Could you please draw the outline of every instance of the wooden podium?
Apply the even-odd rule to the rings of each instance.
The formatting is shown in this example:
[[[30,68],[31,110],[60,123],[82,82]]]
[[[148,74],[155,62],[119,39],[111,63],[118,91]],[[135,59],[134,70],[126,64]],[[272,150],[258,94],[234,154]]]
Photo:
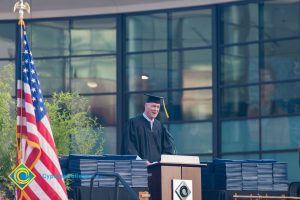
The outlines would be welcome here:
[[[169,156],[170,159],[168,161],[164,161],[162,156],[161,162],[148,166],[148,172],[150,175],[148,179],[149,186],[149,190],[151,195],[151,200],[170,200],[174,199],[173,188],[173,184],[172,183],[173,179],[190,180],[192,181],[192,200],[202,200],[201,172],[201,168],[202,164],[200,164],[198,156],[198,163],[192,162],[186,162],[183,158],[192,157],[190,156]],[[178,161],[181,160],[181,162]]]

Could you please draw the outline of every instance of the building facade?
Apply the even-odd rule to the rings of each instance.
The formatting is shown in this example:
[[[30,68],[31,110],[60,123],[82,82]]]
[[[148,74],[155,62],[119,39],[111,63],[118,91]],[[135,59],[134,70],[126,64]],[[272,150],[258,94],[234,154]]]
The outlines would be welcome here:
[[[50,98],[53,92],[65,91],[76,92],[89,99],[92,115],[97,117],[104,127],[106,143],[105,153],[119,153],[122,139],[122,131],[128,119],[143,111],[144,92],[166,97],[170,117],[168,121],[162,112],[159,117],[166,125],[174,137],[178,154],[197,155],[205,162],[214,158],[247,159],[259,159],[270,158],[289,163],[289,181],[300,181],[298,153],[297,149],[300,142],[300,0],[272,0],[268,1],[252,0],[245,0],[198,6],[182,7],[100,15],[35,19],[27,20],[28,33],[43,92],[46,98]],[[0,20],[0,67],[8,63],[15,63],[16,47],[17,20]]]

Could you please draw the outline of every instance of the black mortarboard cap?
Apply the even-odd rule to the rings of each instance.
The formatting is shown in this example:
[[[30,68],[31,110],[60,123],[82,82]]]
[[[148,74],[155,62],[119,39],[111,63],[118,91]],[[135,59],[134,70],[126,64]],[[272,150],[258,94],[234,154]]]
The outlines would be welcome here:
[[[148,94],[143,94],[148,97],[146,102],[149,103],[156,103],[160,104],[162,98],[163,100],[163,97],[156,96]]]
[[[143,94],[148,97],[147,101],[145,102],[150,103],[155,103],[160,104],[161,100],[162,100],[164,111],[166,115],[167,118],[169,118],[169,115],[167,111],[164,99],[164,97],[154,96],[156,95],[146,94],[147,93]]]

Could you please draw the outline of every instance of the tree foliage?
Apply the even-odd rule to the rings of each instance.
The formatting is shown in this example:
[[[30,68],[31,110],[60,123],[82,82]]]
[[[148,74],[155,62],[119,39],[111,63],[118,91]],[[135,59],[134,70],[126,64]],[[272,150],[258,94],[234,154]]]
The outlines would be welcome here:
[[[14,187],[10,180],[9,180],[7,175],[12,171],[15,166],[15,141],[16,121],[14,115],[15,115],[14,108],[14,101],[11,96],[11,92],[14,88],[12,87],[14,82],[14,77],[13,72],[14,68],[12,64],[0,67],[0,153],[1,151],[0,158],[0,185],[2,194],[5,198],[10,199],[12,195],[11,191],[13,191]]]
[[[54,138],[56,142],[57,149],[59,154],[79,153],[82,154],[101,154],[103,149],[103,144],[102,129],[101,125],[97,123],[96,119],[92,118],[89,114],[88,109],[88,102],[86,98],[82,97],[75,93],[54,93],[51,101],[46,102],[46,107],[48,111],[50,120],[51,127],[54,134]]]

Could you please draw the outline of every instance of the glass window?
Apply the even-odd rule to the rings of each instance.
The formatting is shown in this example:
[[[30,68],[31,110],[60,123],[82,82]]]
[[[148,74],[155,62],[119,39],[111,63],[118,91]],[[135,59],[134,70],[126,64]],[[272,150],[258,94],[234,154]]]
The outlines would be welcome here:
[[[276,0],[272,1],[265,1],[264,4],[263,16],[264,20],[264,39],[269,40],[267,39],[272,39],[282,37],[298,36],[300,33],[299,22],[300,16],[299,5],[299,0],[290,1],[284,0]]]
[[[223,118],[232,117],[244,117],[249,116],[251,117],[258,116],[259,112],[258,113],[259,97],[258,86],[251,86],[249,87],[241,87],[229,88],[225,88],[222,90],[221,103],[222,101],[221,108],[221,115]]]
[[[259,53],[258,44],[254,44],[252,45],[244,45],[228,47],[223,49],[221,53],[221,71],[220,69],[221,77],[221,84],[241,84],[245,83],[258,82],[258,74],[259,65],[258,61]]]
[[[241,121],[230,121],[222,122],[222,133],[221,137],[222,141],[222,153],[231,152],[253,151],[259,150],[259,121],[257,120],[245,120]]]
[[[227,6],[221,7],[221,43],[225,44],[232,43],[238,43],[245,42],[254,41],[258,40],[259,29],[258,22],[258,4],[246,4],[244,5],[237,5]]]
[[[66,81],[65,78],[66,72],[69,67],[69,64],[68,59],[64,59],[62,58],[60,59],[38,59],[34,60],[37,70],[39,77],[38,77],[41,84],[41,88],[44,95],[52,95],[52,93],[56,92],[65,91],[65,85]]]
[[[271,150],[288,149],[292,148],[291,137],[289,128],[289,124],[288,117],[281,117],[277,118],[266,118],[262,119],[261,124],[262,128],[262,149],[265,150]]]
[[[210,9],[208,10],[198,10],[194,11],[176,12],[172,13],[172,48],[200,47],[201,46],[210,46],[212,39],[212,14]]]
[[[206,156],[208,155],[201,155],[199,156],[200,160],[200,163],[205,162],[212,162],[213,158],[212,155]]]
[[[126,44],[128,52],[145,51],[165,49],[167,48],[167,14],[163,13],[161,14],[142,15],[134,16],[128,16],[126,19]]]
[[[293,83],[289,83],[267,84],[262,84],[260,89],[261,95],[260,99],[261,105],[261,115],[284,115],[288,113],[293,114],[295,114],[300,113],[300,95],[298,91],[300,91],[300,82],[291,82]]]
[[[111,92],[116,92],[116,60],[114,56],[105,56],[101,57],[83,57],[71,58],[72,73],[71,86],[71,91],[82,93],[88,93]]]
[[[89,96],[85,97],[89,100],[90,109],[90,113],[91,111],[93,117],[96,117],[101,125],[115,125],[116,123],[116,95],[100,95],[98,96]]]
[[[286,41],[279,41],[269,42],[264,44],[265,66],[271,69],[273,74],[274,74],[274,80],[285,80],[300,79],[300,59],[299,55],[300,49],[300,40],[288,40]]]
[[[65,56],[69,55],[69,43],[70,45],[69,36],[69,25],[68,21],[53,21],[49,22],[45,21],[43,22],[33,22],[29,23],[27,36],[30,41],[31,48],[32,52],[35,57],[39,57],[60,56]]]
[[[171,71],[172,77],[172,88],[187,88],[207,86],[212,86],[212,55],[211,49],[207,49],[203,50],[181,51],[172,53],[172,73]]]
[[[188,91],[176,92],[172,92],[172,96],[171,99],[168,99],[168,108],[170,115],[170,119],[173,120],[200,120],[211,119],[212,115],[212,91],[210,90],[190,90]]]
[[[128,87],[127,85],[129,91],[144,91],[151,90],[166,89],[168,88],[167,65],[167,53],[148,53],[150,54],[145,54],[129,55],[127,58],[127,79]]]
[[[288,125],[289,127],[288,128],[290,136],[291,147],[293,148],[297,148],[300,143],[300,126],[299,119],[300,121],[300,116],[296,116],[294,117],[290,116],[289,118],[288,116],[289,125]]]
[[[0,58],[14,58],[15,56],[15,50],[16,32],[16,23],[14,22],[12,23],[0,23],[0,42],[1,46],[0,51]]]
[[[209,121],[204,123],[195,123],[175,124],[171,124],[170,127],[170,131],[171,133],[174,137],[176,149],[178,154],[191,154],[208,153],[212,153],[212,125]]]
[[[117,142],[116,127],[110,126],[105,126],[103,129],[103,137],[105,141],[103,147],[103,154],[117,154]]]
[[[262,159],[274,159],[279,162],[287,162],[288,164],[288,176],[289,182],[298,181],[299,183],[300,178],[300,174],[299,172],[300,168],[299,164],[299,160],[298,158],[299,156],[297,152],[288,152],[286,153],[266,153],[262,154]]]
[[[102,18],[100,19],[94,19],[74,20],[72,24],[71,31],[71,51],[72,55],[82,55],[93,54],[116,53],[116,22],[115,18]]]

